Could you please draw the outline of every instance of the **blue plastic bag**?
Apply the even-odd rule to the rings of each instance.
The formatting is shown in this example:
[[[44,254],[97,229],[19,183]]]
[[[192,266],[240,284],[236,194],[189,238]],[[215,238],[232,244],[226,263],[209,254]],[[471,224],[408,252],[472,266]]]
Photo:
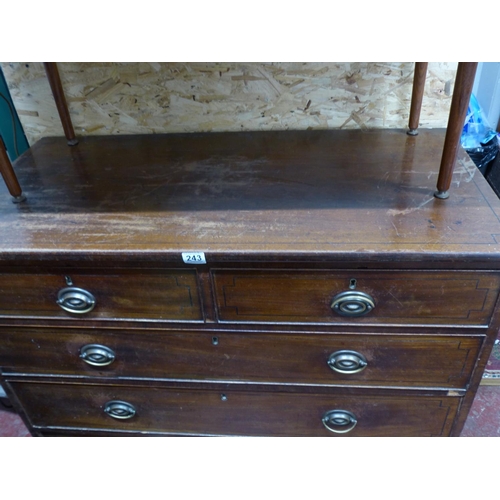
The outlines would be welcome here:
[[[484,117],[484,114],[475,96],[471,94],[467,115],[461,137],[461,144],[479,169],[485,174],[490,164],[496,157],[499,151],[499,143],[496,132],[492,130]]]

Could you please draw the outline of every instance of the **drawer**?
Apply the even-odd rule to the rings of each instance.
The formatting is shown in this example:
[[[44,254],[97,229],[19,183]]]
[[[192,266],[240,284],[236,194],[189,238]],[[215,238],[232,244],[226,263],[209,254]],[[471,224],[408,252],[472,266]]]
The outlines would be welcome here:
[[[197,285],[196,271],[170,270],[150,272],[119,271],[105,274],[80,274],[71,272],[67,280],[63,270],[60,274],[0,274],[0,316],[9,316],[55,318],[85,318],[103,320],[132,320],[201,321],[203,317]]]
[[[128,331],[109,333],[92,330],[60,330],[17,328],[0,329],[0,366],[3,373],[48,374],[68,376],[115,377],[225,381],[287,384],[433,387],[461,389],[467,386],[483,341],[483,337],[465,336],[317,334],[214,333],[206,332],[132,333]]]
[[[213,275],[218,315],[220,322],[272,323],[322,323],[397,324],[468,325],[487,326],[493,311],[500,287],[500,273],[478,272],[439,272],[351,271],[333,272],[329,271],[243,270],[214,270]]]
[[[215,435],[283,436],[441,436],[449,433],[460,399],[456,397],[343,395],[226,390],[154,387],[134,387],[22,382],[12,382],[11,385],[33,426],[39,428],[103,429],[136,432],[160,432],[176,434]],[[332,430],[325,427],[324,421]]]

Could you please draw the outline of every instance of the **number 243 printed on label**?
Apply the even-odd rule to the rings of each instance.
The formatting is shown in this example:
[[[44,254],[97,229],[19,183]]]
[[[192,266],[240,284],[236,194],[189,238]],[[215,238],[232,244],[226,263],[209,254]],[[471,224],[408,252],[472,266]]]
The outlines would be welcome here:
[[[183,252],[182,254],[182,258],[185,264],[206,264],[206,261],[204,252]]]

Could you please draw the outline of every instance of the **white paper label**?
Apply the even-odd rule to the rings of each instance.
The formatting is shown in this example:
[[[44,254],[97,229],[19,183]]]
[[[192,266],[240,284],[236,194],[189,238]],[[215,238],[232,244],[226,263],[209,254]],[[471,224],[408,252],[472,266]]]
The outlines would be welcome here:
[[[183,252],[182,254],[182,258],[185,264],[206,264],[206,261],[204,252]]]

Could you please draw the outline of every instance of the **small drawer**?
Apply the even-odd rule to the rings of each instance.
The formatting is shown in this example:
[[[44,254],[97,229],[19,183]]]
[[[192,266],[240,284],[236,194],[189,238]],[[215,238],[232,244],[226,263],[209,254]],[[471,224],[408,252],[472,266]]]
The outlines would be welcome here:
[[[75,318],[85,318],[103,320],[147,320],[170,321],[199,321],[203,320],[195,270],[187,271],[167,270],[151,272],[143,271],[117,270],[116,273],[97,274],[86,274],[68,271],[57,274],[0,274],[0,316],[58,318],[62,319]]]
[[[199,380],[285,384],[382,386],[389,387],[423,387],[463,389],[467,386],[484,338],[479,336],[407,335],[365,335],[343,334],[334,335],[257,333],[253,334],[205,332],[134,333],[127,331],[109,333],[92,330],[59,330],[55,332],[47,329],[10,328],[0,330],[0,368],[4,374],[49,374],[72,376]]]
[[[32,425],[38,429],[112,430],[133,432],[206,435],[288,436],[437,436],[448,435],[460,402],[458,397],[407,396],[403,395],[387,396],[291,393],[209,388],[203,390],[189,388],[85,385],[24,382],[10,382]]]
[[[500,274],[486,272],[356,271],[305,271],[215,270],[213,274],[218,316],[221,322],[268,323],[331,323],[433,325],[465,325],[488,326],[500,288]]]

